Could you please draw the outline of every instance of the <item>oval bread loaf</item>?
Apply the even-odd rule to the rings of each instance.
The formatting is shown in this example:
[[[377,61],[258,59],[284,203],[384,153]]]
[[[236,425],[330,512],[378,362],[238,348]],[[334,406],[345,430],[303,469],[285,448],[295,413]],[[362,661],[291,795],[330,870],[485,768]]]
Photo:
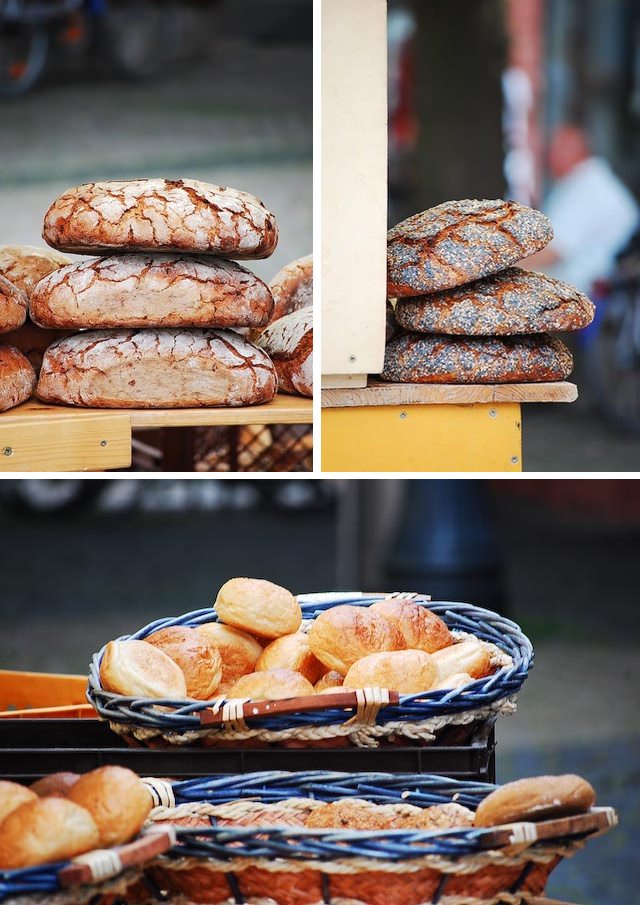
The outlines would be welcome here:
[[[14,348],[0,344],[0,412],[5,411],[22,403],[32,395],[36,385],[36,377],[34,369],[28,360],[21,352]]]
[[[395,297],[422,295],[461,285],[499,271],[529,256],[547,245],[553,237],[552,224],[543,214],[514,201],[465,199],[442,204],[404,220],[388,232],[388,296]]]
[[[20,784],[9,781],[0,780],[0,824],[13,811],[22,805],[37,798],[37,792]]]
[[[260,335],[256,341],[258,346],[266,351],[273,361],[277,372],[280,390],[292,394],[313,397],[313,308],[305,308],[293,312],[270,324]]]
[[[9,245],[0,247],[0,274],[11,282],[29,297],[34,286],[42,279],[53,271],[71,263],[71,259],[64,255],[50,248],[27,245]]]
[[[0,869],[14,870],[67,859],[97,848],[100,841],[99,832],[95,822],[87,810],[66,798],[56,797],[40,798],[36,797],[12,812],[0,825]]]
[[[210,622],[196,627],[194,631],[219,650],[222,661],[222,677],[217,690],[218,694],[226,693],[238,678],[253,671],[262,652],[263,648],[252,636],[233,627],[217,622]]]
[[[404,329],[418,332],[453,335],[510,335],[577,330],[585,327],[592,322],[595,311],[593,303],[582,293],[568,284],[541,274],[514,267],[464,286],[428,295],[398,300],[395,317]]]
[[[271,401],[277,391],[277,379],[274,367],[267,354],[231,331],[165,329],[134,331],[89,331],[61,340],[49,348],[45,354],[38,384],[38,396],[43,401],[106,408],[166,408],[246,405]]]
[[[310,682],[315,685],[326,672],[326,668],[315,656],[310,650],[306,633],[300,631],[289,635],[281,636],[270,643],[262,652],[256,664],[256,671],[264,671],[283,668],[290,669],[301,674]]]
[[[152,645],[136,639],[122,641],[112,641],[107,644],[101,661],[99,674],[102,687],[107,691],[122,695],[133,697],[168,699],[179,700],[187,697],[187,689],[185,676],[177,663],[165,653]]]
[[[581,777],[574,775],[546,776],[523,779],[504,785],[488,796],[478,806],[474,822],[476,826],[492,826],[522,821],[537,821],[585,813],[595,804],[595,793],[591,785]]]
[[[299,697],[303,697],[315,694],[314,687],[305,677],[293,670],[286,668],[280,668],[271,670],[254,672],[239,678],[229,691],[228,698],[248,698],[254,700],[281,700]]]
[[[255,634],[263,638],[273,639],[299,631],[302,619],[301,608],[295,596],[285,588],[263,579],[239,577],[228,580],[219,590],[214,606],[216,612],[220,620],[241,630]]]
[[[70,790],[67,797],[71,801],[87,810],[91,815],[99,831],[101,846],[106,847],[127,843],[140,831],[151,810],[153,803],[150,793],[137,775],[131,770],[118,766],[104,766],[81,776]]]
[[[572,372],[573,360],[570,351],[560,340],[547,334],[517,337],[459,337],[435,336],[412,333],[404,333],[392,340],[386,347],[382,379],[393,382],[448,384],[479,384],[556,381],[566,378]]]
[[[294,311],[313,306],[313,256],[309,255],[292,261],[279,271],[269,284],[274,300],[274,308],[271,320],[273,322]]]
[[[19,328],[24,324],[27,314],[27,309],[28,303],[26,294],[3,276],[0,276],[0,335]]]
[[[349,605],[338,605],[320,614],[313,622],[308,634],[309,646],[314,655],[330,670],[334,670],[346,677],[349,668],[358,660],[370,654],[403,649],[404,645],[404,638],[396,626],[371,609]]]
[[[77,331],[46,329],[35,324],[28,318],[21,327],[2,336],[2,342],[17,349],[29,360],[36,374],[39,374],[45,351],[57,340],[72,335]]]
[[[148,635],[144,641],[165,653],[179,666],[185,678],[188,697],[206,701],[211,698],[218,687],[222,676],[222,659],[217,646],[195,629],[184,626],[170,626]]]
[[[371,611],[378,613],[386,619],[394,624],[403,636],[406,648],[417,650],[422,650],[429,653],[445,648],[453,643],[448,627],[437,615],[427,608],[412,601],[393,598],[389,598],[374,604],[370,607]]]
[[[356,661],[345,675],[344,684],[345,688],[383,688],[396,691],[402,694],[416,694],[429,690],[437,677],[437,670],[431,655],[421,650],[399,650],[368,655]]]
[[[33,321],[45,327],[80,328],[156,327],[259,327],[268,323],[273,307],[271,292],[264,282],[237,263],[218,258],[193,257],[167,254],[147,255],[114,256],[84,260],[55,271],[39,282],[32,293],[30,301],[30,314]]]
[[[277,244],[278,232],[275,219],[259,199],[248,193],[191,179],[171,180],[159,178],[90,183],[70,189],[54,201],[45,215],[43,237],[48,244],[63,251],[96,254],[114,250],[207,253],[236,259],[265,258],[272,254]]]

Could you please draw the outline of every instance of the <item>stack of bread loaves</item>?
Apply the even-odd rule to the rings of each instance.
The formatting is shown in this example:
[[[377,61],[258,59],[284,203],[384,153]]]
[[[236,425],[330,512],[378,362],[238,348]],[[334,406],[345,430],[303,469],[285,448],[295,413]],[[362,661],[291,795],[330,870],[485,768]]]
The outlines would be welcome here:
[[[267,285],[233,259],[267,258],[275,249],[279,235],[274,217],[257,198],[244,192],[192,180],[142,179],[128,181],[92,183],[68,190],[53,203],[45,216],[43,237],[55,249],[86,255],[100,254],[60,268],[39,281],[30,297],[30,313],[34,322],[44,327],[87,331],[55,342],[44,355],[37,393],[42,401],[99,407],[181,407],[255,404],[270,401],[277,392],[276,369],[267,354],[231,328],[255,328],[268,324],[275,303]]]
[[[568,347],[550,333],[580,329],[588,325],[595,315],[592,301],[568,284],[512,265],[545,247],[553,237],[552,225],[543,214],[513,201],[489,200],[464,200],[445,203],[403,221],[388,233],[388,295],[396,301],[395,316],[403,332],[391,338],[387,345],[382,379],[395,382],[436,383],[497,383],[550,381],[565,379],[574,367]]]
[[[109,641],[99,666],[102,689],[122,695],[149,698],[210,700],[214,695],[257,700],[276,700],[329,692],[375,687],[411,694],[459,687],[491,674],[498,668],[497,649],[474,636],[455,638],[440,617],[413,601],[390,598],[368,607],[345,605],[333,607],[316,618],[307,632],[302,626],[302,611],[296,599],[288,590],[261,579],[233,578],[220,589],[214,606],[219,620],[192,627],[177,626],[164,628],[140,640]]]

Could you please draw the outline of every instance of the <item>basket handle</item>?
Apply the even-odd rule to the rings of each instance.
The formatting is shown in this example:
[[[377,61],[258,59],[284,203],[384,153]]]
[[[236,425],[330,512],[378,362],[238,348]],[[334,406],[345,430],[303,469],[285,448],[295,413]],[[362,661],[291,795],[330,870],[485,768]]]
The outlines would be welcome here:
[[[117,875],[128,868],[140,865],[171,849],[176,841],[175,827],[163,827],[162,829],[152,828],[130,843],[110,849],[98,850],[77,857],[58,871],[58,879],[61,886],[66,887],[100,883]]]
[[[368,698],[369,704],[380,699],[380,694],[376,696],[375,691],[384,695],[384,703],[378,705],[378,709],[384,706],[399,704],[400,696],[398,692],[379,689],[362,689],[361,692],[347,691],[286,699],[282,700],[253,702],[249,701],[225,702],[221,699],[220,703],[199,712],[200,720],[202,726],[219,726],[231,721],[235,722],[249,718],[257,718],[269,716],[279,716],[323,710],[330,708],[357,708],[363,706],[363,697]],[[233,717],[229,712],[226,703],[233,703]]]

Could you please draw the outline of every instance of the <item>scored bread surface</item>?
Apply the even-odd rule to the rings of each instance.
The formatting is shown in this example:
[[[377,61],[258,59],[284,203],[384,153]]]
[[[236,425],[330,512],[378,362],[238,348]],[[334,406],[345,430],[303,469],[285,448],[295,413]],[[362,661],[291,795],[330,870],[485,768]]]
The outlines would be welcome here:
[[[274,298],[275,305],[271,320],[275,321],[289,313],[313,305],[313,254],[292,261],[280,270],[269,284]]]
[[[266,351],[275,364],[278,375],[280,389],[285,392],[311,397],[313,393],[313,308],[303,308],[286,315],[268,326],[259,336],[256,342],[258,346]]]
[[[552,224],[542,213],[511,200],[465,200],[448,202],[408,218],[388,232],[388,296],[395,297],[421,295],[461,285],[499,271],[531,255],[548,244],[553,236]]]
[[[34,286],[43,278],[55,269],[70,264],[71,260],[66,256],[48,247],[39,247],[28,245],[9,245],[0,247],[0,274],[29,296]]]
[[[0,276],[0,334],[12,331],[22,326],[26,320],[28,302],[26,294],[20,289],[3,276]]]
[[[25,401],[32,395],[36,385],[36,377],[34,369],[26,357],[17,349],[0,343],[0,413],[16,406]]]

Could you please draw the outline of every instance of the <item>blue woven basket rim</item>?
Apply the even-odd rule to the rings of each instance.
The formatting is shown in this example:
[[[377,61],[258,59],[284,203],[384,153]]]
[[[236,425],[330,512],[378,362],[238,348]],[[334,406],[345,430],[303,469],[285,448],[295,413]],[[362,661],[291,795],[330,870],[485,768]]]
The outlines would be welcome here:
[[[417,600],[438,615],[452,628],[474,633],[484,640],[494,643],[513,658],[513,666],[501,668],[493,675],[457,689],[401,696],[399,704],[389,706],[380,711],[376,722],[382,725],[390,721],[419,722],[437,716],[444,716],[485,707],[517,694],[533,665],[533,646],[516,623],[494,612],[468,603]],[[100,685],[99,670],[106,645],[93,655],[90,667],[87,698],[103,718],[114,722],[178,733],[202,728],[197,714],[211,705],[205,701],[129,697],[105,691]],[[248,727],[277,731],[310,725],[321,726],[341,724],[345,719],[344,709],[327,707],[318,712],[246,719]],[[345,603],[358,606],[369,606],[384,598],[383,594],[364,595],[359,592],[330,593],[324,594],[299,595],[304,620],[310,620],[331,607]],[[143,639],[162,628],[177,626],[195,627],[204,623],[218,621],[214,610],[210,607],[186,613],[177,617],[166,617],[155,620],[130,635],[124,635],[115,640]],[[168,708],[168,712],[158,712],[158,707]]]

